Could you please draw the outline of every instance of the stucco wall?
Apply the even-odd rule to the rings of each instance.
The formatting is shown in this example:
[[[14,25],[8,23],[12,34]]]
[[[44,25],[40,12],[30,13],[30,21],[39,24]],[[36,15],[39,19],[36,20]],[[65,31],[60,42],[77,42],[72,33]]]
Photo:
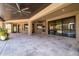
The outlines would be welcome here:
[[[4,26],[4,25],[3,21],[0,21],[0,27],[3,28]]]
[[[55,20],[63,18],[72,16],[76,16],[76,40],[79,40],[79,11],[75,11],[73,12],[69,12],[64,14],[60,14],[60,16],[52,17],[51,16],[53,15],[49,14],[49,16],[46,16],[46,20],[47,18],[46,23],[46,34],[48,34],[48,21]]]
[[[76,40],[79,41],[79,14],[76,14]]]

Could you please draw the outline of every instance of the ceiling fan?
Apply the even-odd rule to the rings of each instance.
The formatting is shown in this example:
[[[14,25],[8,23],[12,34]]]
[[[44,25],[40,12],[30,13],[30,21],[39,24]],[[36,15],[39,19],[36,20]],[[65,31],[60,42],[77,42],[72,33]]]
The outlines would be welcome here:
[[[20,9],[20,7],[18,3],[16,3],[17,9],[17,10],[16,14],[17,12],[21,14],[21,13],[25,13],[30,14],[32,12],[29,11],[25,11],[29,9],[29,8]]]
[[[26,10],[30,9],[28,8],[20,9],[20,7],[18,3],[16,3],[17,9],[17,11],[13,14],[20,13],[20,15],[24,14],[28,15],[26,14],[31,14],[31,12]]]

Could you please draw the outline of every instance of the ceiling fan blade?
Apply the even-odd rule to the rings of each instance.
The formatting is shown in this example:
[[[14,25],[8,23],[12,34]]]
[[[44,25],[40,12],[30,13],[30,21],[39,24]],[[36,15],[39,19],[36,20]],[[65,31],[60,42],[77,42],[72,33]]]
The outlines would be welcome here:
[[[5,4],[5,5],[18,11],[17,8],[14,7],[8,4]]]
[[[23,11],[28,10],[30,8],[25,8],[20,11]]]
[[[15,12],[12,14],[17,14],[19,12]]]
[[[31,14],[31,12],[29,11],[21,11],[29,14]]]
[[[20,7],[18,3],[16,3],[16,5],[18,9],[19,11],[20,9]]]
[[[20,14],[22,12],[17,11],[12,14],[16,14],[19,13]]]
[[[29,14],[23,13],[21,14],[28,17],[29,17]]]

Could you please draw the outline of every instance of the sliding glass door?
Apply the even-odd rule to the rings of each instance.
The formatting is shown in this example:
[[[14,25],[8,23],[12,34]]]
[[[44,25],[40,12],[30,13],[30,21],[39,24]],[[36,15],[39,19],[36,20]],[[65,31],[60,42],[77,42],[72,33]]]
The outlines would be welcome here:
[[[76,33],[75,26],[75,17],[67,17],[69,18],[64,18],[59,20],[51,21],[48,22],[48,27],[49,28],[48,31],[49,29],[48,33],[50,34],[63,36],[76,38],[75,37]]]

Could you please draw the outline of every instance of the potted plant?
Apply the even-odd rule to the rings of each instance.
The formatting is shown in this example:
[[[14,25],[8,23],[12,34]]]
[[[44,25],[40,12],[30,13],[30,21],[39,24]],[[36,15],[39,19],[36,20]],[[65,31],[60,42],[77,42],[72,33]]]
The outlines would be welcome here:
[[[0,39],[2,40],[6,40],[8,38],[7,31],[6,29],[2,28],[0,28]]]

